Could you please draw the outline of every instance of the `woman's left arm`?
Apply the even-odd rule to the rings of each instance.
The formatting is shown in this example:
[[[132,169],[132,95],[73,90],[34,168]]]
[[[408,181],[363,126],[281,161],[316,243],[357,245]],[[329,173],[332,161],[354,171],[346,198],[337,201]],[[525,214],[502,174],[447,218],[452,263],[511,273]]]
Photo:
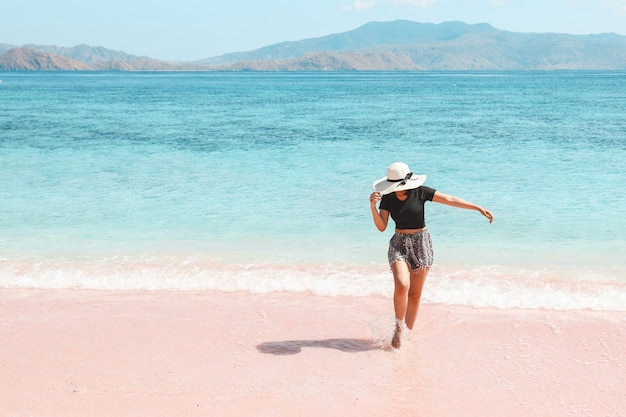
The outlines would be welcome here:
[[[433,202],[439,203],[451,206],[465,209],[474,210],[478,211],[489,220],[490,223],[492,223],[494,218],[493,214],[489,211],[480,206],[455,196],[449,195],[436,191],[433,197]]]

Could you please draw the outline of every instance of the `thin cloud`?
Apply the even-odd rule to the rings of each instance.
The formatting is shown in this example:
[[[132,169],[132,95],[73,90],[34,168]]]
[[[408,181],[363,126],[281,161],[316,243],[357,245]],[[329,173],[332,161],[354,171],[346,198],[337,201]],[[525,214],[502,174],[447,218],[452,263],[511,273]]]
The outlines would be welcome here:
[[[395,0],[393,1],[394,5],[403,6],[413,6],[417,7],[426,8],[433,6],[439,1],[437,0]]]
[[[343,7],[344,11],[367,11],[375,7],[376,5],[376,1],[374,0],[356,0],[352,5]]]
[[[439,0],[382,0],[382,6],[392,4],[395,6],[404,7],[404,6],[424,8],[429,8],[435,6]],[[356,0],[350,5],[342,7],[344,11],[358,11],[362,12],[371,10],[379,5],[376,0]]]
[[[602,2],[610,7],[616,8],[620,14],[626,14],[626,0],[609,0]]]
[[[607,9],[611,9],[616,10],[619,15],[626,15],[626,0],[601,0],[597,1],[581,0],[569,0],[568,4],[573,7],[584,8],[591,8],[597,11],[602,8]]]

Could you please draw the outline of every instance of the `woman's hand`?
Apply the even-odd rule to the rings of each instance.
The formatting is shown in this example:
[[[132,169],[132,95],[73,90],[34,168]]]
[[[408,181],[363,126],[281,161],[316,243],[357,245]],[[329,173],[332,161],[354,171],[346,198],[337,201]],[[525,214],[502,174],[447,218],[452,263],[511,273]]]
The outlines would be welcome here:
[[[370,196],[370,205],[374,223],[378,230],[382,232],[386,229],[388,221],[389,216],[389,212],[386,210],[378,210],[376,205],[382,198],[381,192],[373,192]]]
[[[488,210],[485,209],[481,207],[478,208],[478,209],[481,214],[486,217],[489,221],[489,223],[492,223],[494,218],[493,214]]]
[[[381,194],[380,193],[375,191],[370,196],[370,201],[371,205],[374,205],[379,202],[382,198]]]

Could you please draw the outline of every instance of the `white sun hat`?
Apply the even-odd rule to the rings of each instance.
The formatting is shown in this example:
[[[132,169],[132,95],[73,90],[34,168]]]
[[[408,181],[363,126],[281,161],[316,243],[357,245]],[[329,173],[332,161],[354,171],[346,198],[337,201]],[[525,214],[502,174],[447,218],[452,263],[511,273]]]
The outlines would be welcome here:
[[[417,188],[424,183],[426,179],[426,175],[416,175],[411,172],[407,164],[400,162],[395,162],[387,167],[387,176],[375,181],[373,184],[374,189],[384,195],[397,191],[413,189]]]

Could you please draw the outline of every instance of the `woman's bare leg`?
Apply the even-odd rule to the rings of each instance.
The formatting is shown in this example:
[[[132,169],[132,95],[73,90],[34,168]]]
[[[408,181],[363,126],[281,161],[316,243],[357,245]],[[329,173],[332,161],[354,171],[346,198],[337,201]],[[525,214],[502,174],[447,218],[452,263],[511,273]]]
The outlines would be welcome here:
[[[394,281],[394,307],[396,318],[401,321],[404,321],[407,311],[409,290],[411,285],[411,275],[407,263],[403,261],[396,261],[392,266],[392,270]]]
[[[408,302],[406,310],[406,314],[404,319],[406,324],[409,329],[413,329],[419,310],[423,287],[430,268],[423,268],[417,272],[411,273],[410,276],[410,286],[408,292]]]
[[[394,334],[391,343],[392,347],[399,348],[402,340],[402,328],[401,323],[405,318],[407,312],[409,292],[411,284],[411,275],[407,263],[403,261],[396,261],[391,267],[394,279],[394,307],[396,319]]]

